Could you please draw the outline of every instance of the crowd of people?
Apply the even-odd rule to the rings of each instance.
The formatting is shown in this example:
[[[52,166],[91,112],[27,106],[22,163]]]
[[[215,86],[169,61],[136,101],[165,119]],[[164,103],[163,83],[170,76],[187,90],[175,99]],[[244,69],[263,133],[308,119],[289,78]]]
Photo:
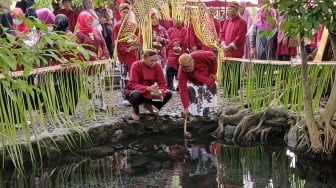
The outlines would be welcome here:
[[[53,4],[53,9],[45,8],[34,10],[31,6],[34,1],[30,0],[22,0],[16,4],[16,8],[12,9],[8,14],[1,14],[1,22],[3,26],[10,28],[18,38],[35,31],[29,29],[26,24],[26,19],[32,16],[37,18],[46,25],[51,32],[62,32],[68,35],[75,34],[78,44],[87,44],[83,47],[95,54],[88,59],[92,61],[113,58],[113,50],[117,52],[117,64],[121,73],[121,90],[124,104],[132,106],[131,116],[132,120],[139,120],[139,105],[144,104],[144,108],[152,114],[157,113],[153,106],[159,110],[167,103],[172,96],[172,91],[179,92],[184,109],[183,113],[184,117],[191,115],[206,116],[212,107],[216,106],[217,94],[216,76],[217,72],[217,52],[210,47],[205,45],[196,35],[192,24],[185,26],[181,20],[174,19],[168,20],[160,20],[156,9],[150,9],[149,14],[152,25],[152,49],[141,49],[141,40],[139,28],[135,32],[134,37],[129,40],[117,42],[124,19],[132,10],[132,3],[124,0],[104,1],[98,1],[97,6],[93,6],[92,0],[83,0],[81,10],[73,10],[72,0],[64,0]],[[245,58],[267,60],[288,60],[297,54],[298,47],[289,45],[288,38],[278,25],[285,21],[275,9],[261,5],[257,12],[255,20],[247,10],[245,1],[233,1],[228,3],[226,16],[224,20],[215,17],[215,11],[214,7],[209,7],[209,17],[213,20],[220,46],[224,52],[224,57]],[[317,32],[315,39],[312,43],[307,44],[307,51],[311,52],[316,48],[323,28]],[[266,36],[261,33],[266,30],[270,30],[277,29],[273,36]],[[102,96],[102,79],[98,80],[98,95]],[[100,108],[106,110],[106,105],[102,97]],[[39,40],[25,41],[30,45],[36,44]],[[267,20],[270,16],[276,21],[270,24]],[[51,65],[56,65],[60,63],[53,61]],[[40,32],[39,37],[44,36]]]

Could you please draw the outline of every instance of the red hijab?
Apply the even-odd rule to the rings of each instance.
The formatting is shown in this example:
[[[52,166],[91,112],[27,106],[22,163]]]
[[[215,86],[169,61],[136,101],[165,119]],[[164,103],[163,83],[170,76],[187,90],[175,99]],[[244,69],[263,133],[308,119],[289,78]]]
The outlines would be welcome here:
[[[92,15],[89,13],[85,11],[82,11],[79,15],[77,21],[78,28],[77,32],[82,33],[92,33],[93,31],[93,26],[89,27],[87,24],[90,19],[93,22],[94,19]]]
[[[23,18],[22,24],[18,25],[17,26],[14,22],[13,25],[13,29],[14,29],[22,33],[28,33],[29,31],[29,29],[25,23],[25,16],[22,10],[23,9],[17,8],[15,8],[11,10],[12,15],[16,17],[15,18],[16,20],[18,16],[19,16]]]

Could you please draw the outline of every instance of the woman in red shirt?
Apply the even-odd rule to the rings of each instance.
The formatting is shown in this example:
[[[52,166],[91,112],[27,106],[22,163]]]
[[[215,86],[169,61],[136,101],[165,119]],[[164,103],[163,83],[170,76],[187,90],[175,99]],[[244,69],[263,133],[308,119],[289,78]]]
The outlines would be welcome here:
[[[102,36],[101,32],[97,29],[93,27],[93,23],[94,19],[92,15],[89,13],[85,11],[84,11],[79,14],[77,22],[78,29],[76,33],[77,41],[77,43],[82,44],[86,44],[84,48],[95,53],[98,56],[91,56],[89,60],[94,61],[100,59],[105,59],[109,58],[109,54],[105,41]]]
[[[26,19],[24,14],[22,10],[19,8],[15,8],[11,10],[11,15],[13,19],[13,29],[16,30],[18,35],[25,34],[29,33],[30,31],[28,27],[25,22]]]
[[[84,44],[84,48],[94,53],[96,56],[90,56],[89,61],[93,61],[107,59],[109,58],[109,52],[106,45],[105,41],[101,33],[98,29],[93,27],[94,17],[89,13],[84,11],[79,14],[77,22],[78,28],[76,33],[77,43]],[[104,66],[102,69],[91,71],[88,72],[89,76],[88,78],[89,86],[93,83],[94,87],[90,92],[93,99],[99,99],[99,103],[97,109],[102,111],[106,111],[107,109],[106,103],[104,102],[103,91],[103,86],[102,75],[101,71],[104,71]],[[94,74],[98,74],[98,79],[93,75]],[[95,87],[98,86],[98,88]]]
[[[130,104],[126,98],[125,92],[126,86],[129,80],[129,76],[131,67],[133,62],[139,60],[138,53],[139,41],[138,36],[138,31],[136,23],[133,19],[133,15],[134,15],[131,11],[131,6],[126,3],[122,3],[119,5],[119,9],[121,20],[114,25],[112,29],[112,35],[111,37],[115,47],[117,54],[118,61],[117,64],[119,68],[120,72],[120,86],[123,99],[121,103],[127,106]],[[132,35],[130,39],[126,41],[121,40],[129,36]],[[134,34],[128,31],[133,29],[136,30]],[[121,26],[127,26],[126,30]]]

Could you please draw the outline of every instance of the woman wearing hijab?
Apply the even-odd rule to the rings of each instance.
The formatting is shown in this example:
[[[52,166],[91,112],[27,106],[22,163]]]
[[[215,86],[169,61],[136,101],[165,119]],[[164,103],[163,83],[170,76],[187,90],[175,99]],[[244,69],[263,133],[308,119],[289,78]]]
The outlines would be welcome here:
[[[76,71],[68,71],[64,72],[53,72],[54,80],[54,85],[56,93],[56,100],[60,111],[66,113],[70,115],[74,114],[78,100],[78,95],[77,91],[78,85],[78,80],[79,76],[78,76]],[[55,25],[52,31],[58,34],[63,35],[70,35],[73,33],[69,29],[69,22],[67,17],[63,14],[58,14],[55,18]],[[70,54],[58,54],[69,61],[75,57],[74,55]],[[62,63],[52,58],[50,65],[53,66],[61,64]],[[66,104],[62,100],[66,95]],[[64,90],[62,90],[62,87],[67,88]],[[57,46],[54,47],[57,48]]]
[[[57,32],[64,32],[64,33],[69,35],[72,34],[72,33],[69,28],[69,22],[67,16],[66,16],[63,14],[58,14],[55,18],[55,25],[52,31]]]
[[[55,23],[55,16],[51,10],[47,8],[42,8],[37,10],[36,9],[36,14],[38,19],[41,20],[42,23],[48,26],[49,31],[52,31],[53,29],[53,27]]]
[[[275,59],[276,45],[276,35],[270,36],[269,37],[262,35],[263,32],[267,30],[273,30],[275,27],[275,25],[267,22],[267,17],[271,17],[276,20],[276,13],[274,9],[264,6],[263,6],[258,10],[257,15],[257,17],[254,23],[250,41],[251,48],[250,51],[250,57],[252,58],[264,60],[268,60]]]
[[[105,41],[101,33],[97,28],[93,27],[94,18],[91,14],[85,11],[82,11],[79,15],[77,21],[77,23],[78,29],[76,33],[76,37],[77,43],[82,44],[84,44],[84,48],[96,54],[96,56],[90,56],[89,61],[95,61],[101,59],[108,59],[109,57],[109,52],[106,45]],[[100,104],[99,110],[106,111],[107,107],[104,101],[103,94],[103,90],[102,75],[100,72],[99,75],[98,83],[94,83],[98,80],[95,77],[89,76],[89,82],[93,83],[95,86],[98,85],[98,89],[95,88],[93,94],[93,99],[98,98],[100,98]],[[98,91],[98,93],[95,92]]]
[[[83,47],[93,52],[98,56],[96,57],[92,56],[90,57],[89,61],[94,61],[98,59],[106,59],[109,57],[109,53],[105,42],[101,34],[97,29],[92,26],[94,19],[91,14],[85,11],[84,11],[80,13],[78,17],[77,22],[78,29],[76,33],[77,41],[80,44],[89,44]]]
[[[245,0],[241,0],[240,2],[239,0],[239,8],[238,13],[239,11],[239,16],[246,22],[247,26],[247,32],[245,41],[244,50],[244,54],[243,58],[248,59],[250,58],[250,43],[249,38],[250,40],[249,33],[250,29],[253,25],[253,21],[252,16],[251,16],[249,11],[246,8],[246,4]]]
[[[72,33],[69,29],[69,25],[68,18],[63,14],[58,14],[55,18],[55,25],[52,31],[53,32],[57,32],[55,33],[60,34],[71,35]],[[58,65],[62,63],[54,59],[52,59],[50,63],[51,66]],[[74,57],[72,56],[74,55],[69,54],[61,54],[65,59],[69,60]]]
[[[26,24],[25,22],[26,20],[24,12],[19,8],[15,8],[10,11],[13,21],[13,28],[16,32],[16,34],[17,40],[21,39],[27,44],[34,44],[34,41],[30,40],[29,38],[30,30]],[[15,70],[19,71],[23,70],[23,67],[21,65],[17,65],[17,69]],[[18,46],[17,46],[18,48],[20,47]]]
[[[15,8],[11,10],[11,14],[13,21],[13,29],[16,30],[18,35],[23,34],[21,33],[26,34],[30,32],[30,31],[28,27],[25,23],[25,19],[26,20],[24,12],[19,8]]]

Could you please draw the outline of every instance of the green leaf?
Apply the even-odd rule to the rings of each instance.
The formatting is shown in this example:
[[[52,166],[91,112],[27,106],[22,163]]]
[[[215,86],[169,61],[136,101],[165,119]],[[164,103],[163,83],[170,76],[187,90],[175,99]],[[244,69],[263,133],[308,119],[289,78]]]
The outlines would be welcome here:
[[[27,19],[26,18],[25,23],[28,27],[31,31],[34,27],[35,29],[35,24],[33,20],[31,19]]]
[[[276,22],[275,22],[274,18],[268,15],[266,17],[266,21],[270,24],[274,25]]]

